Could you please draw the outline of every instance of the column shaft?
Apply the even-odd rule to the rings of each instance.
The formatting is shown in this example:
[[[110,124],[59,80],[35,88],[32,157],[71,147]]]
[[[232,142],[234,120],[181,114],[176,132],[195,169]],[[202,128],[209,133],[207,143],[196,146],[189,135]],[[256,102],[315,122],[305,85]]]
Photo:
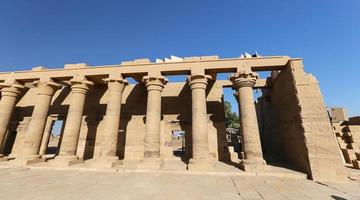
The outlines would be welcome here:
[[[253,95],[253,91],[252,87],[241,87],[238,89],[240,104],[240,109],[241,115],[240,117],[242,128],[244,148],[245,158],[250,160],[255,159],[263,159],[259,132],[257,119],[256,112],[254,104]]]
[[[161,94],[164,87],[167,81],[164,77],[149,77],[147,76],[143,78],[143,82],[145,82],[148,91],[147,100],[146,126],[146,131],[144,141],[145,142],[144,149],[144,158],[160,158],[160,132],[161,110]]]
[[[117,144],[118,140],[120,120],[121,109],[122,93],[124,89],[126,84],[125,80],[119,79],[121,80],[111,80],[110,79],[106,80],[108,82],[109,100],[107,106],[106,114],[105,119],[105,124],[101,141],[100,150],[101,148],[100,157],[116,157]]]
[[[79,135],[82,121],[85,102],[86,95],[89,89],[89,87],[92,83],[88,81],[72,81],[71,99],[68,113],[65,125],[64,133],[63,134],[59,154],[61,156],[76,156],[77,147],[78,143]]]
[[[207,82],[209,78],[208,76],[201,75],[199,76],[192,76],[189,78],[192,95],[192,144],[193,148],[192,153],[192,158],[200,160],[201,159],[208,159],[209,157],[208,131],[207,125],[208,123],[207,117],[206,98],[206,92]]]
[[[22,155],[18,155],[21,157],[22,156],[28,157],[26,156],[34,156],[39,154],[39,150],[47,119],[49,110],[51,103],[52,97],[56,91],[60,86],[59,84],[52,82],[36,82],[38,89],[38,94],[36,99],[36,103],[34,108],[29,126],[24,138],[24,141]]]
[[[237,91],[239,101],[240,119],[243,146],[245,157],[243,161],[243,165],[245,170],[250,170],[257,169],[266,163],[263,159],[263,157],[260,138],[257,119],[253,96],[253,88],[259,75],[251,71],[246,70],[244,71],[235,73],[229,78],[233,83],[234,87]]]
[[[11,87],[7,86],[5,87],[1,90],[2,94],[2,97],[0,101],[0,155],[1,157],[4,146],[4,141],[6,133],[8,129],[8,125],[10,121],[17,99],[18,95],[20,94],[21,90],[24,87],[19,85],[18,87],[10,86]]]

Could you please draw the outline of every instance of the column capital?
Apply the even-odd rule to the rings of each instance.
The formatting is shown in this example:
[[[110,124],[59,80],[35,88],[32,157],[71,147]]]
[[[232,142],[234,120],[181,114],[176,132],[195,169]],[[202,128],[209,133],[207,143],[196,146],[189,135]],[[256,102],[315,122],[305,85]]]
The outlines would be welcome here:
[[[25,90],[25,86],[15,83],[13,84],[4,83],[0,83],[0,89],[2,94],[0,95],[5,96],[9,96],[16,97],[21,93],[24,88]]]
[[[142,78],[142,82],[146,85],[148,91],[153,90],[155,90],[162,91],[165,85],[168,81],[168,79],[163,76],[145,76]]]
[[[70,80],[71,88],[73,93],[79,93],[86,94],[90,87],[94,85],[95,84],[91,81],[90,81],[85,77],[81,77],[77,76]]]
[[[38,88],[38,94],[41,95],[46,95],[50,96],[54,95],[54,94],[57,90],[61,88],[61,85],[51,80],[47,81],[43,81],[39,80],[41,81],[34,81],[33,84],[35,86]]]
[[[122,84],[127,85],[128,83],[128,81],[127,80],[120,77],[118,78],[108,78],[102,79],[107,83],[118,82]]]
[[[209,75],[191,75],[187,77],[187,82],[188,80],[191,89],[195,89],[199,88],[202,89],[206,89],[207,85],[209,80],[211,80],[211,76]]]
[[[250,70],[241,70],[243,71],[239,71],[231,75],[229,79],[232,81],[234,88],[237,89],[243,87],[252,87],[255,85],[256,81],[258,78],[259,77],[257,73],[253,72]]]

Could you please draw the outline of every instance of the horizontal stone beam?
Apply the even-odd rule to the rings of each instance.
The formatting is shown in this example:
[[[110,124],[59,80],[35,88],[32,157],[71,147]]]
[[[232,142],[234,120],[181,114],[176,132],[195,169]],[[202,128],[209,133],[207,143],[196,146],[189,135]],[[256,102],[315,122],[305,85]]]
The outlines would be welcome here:
[[[13,79],[23,81],[27,81],[39,79],[47,79],[51,78],[57,80],[64,80],[69,79],[77,75],[88,76],[107,76],[112,73],[123,74],[127,74],[129,77],[132,74],[146,74],[154,71],[159,72],[163,75],[187,74],[194,68],[201,68],[207,71],[211,71],[212,73],[233,72],[237,70],[237,68],[250,68],[254,71],[264,71],[279,70],[284,69],[290,58],[286,56],[278,56],[274,57],[241,58],[233,58],[213,60],[188,61],[161,63],[143,63],[128,65],[121,65],[95,66],[88,66],[79,68],[75,67],[74,68],[70,67],[66,69],[42,69],[34,71],[28,71],[6,72],[0,73],[0,83],[7,79]]]

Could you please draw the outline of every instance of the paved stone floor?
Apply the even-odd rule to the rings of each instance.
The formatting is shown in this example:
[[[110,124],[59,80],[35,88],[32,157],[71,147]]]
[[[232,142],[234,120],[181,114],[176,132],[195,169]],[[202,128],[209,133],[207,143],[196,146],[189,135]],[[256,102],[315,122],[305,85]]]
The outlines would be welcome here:
[[[360,182],[356,181],[346,184],[322,184],[307,180],[302,179],[286,178],[265,176],[243,175],[239,176],[180,174],[161,173],[121,172],[103,172],[77,171],[46,169],[24,169],[19,168],[7,169],[0,169],[0,200],[13,199],[119,199],[125,200],[128,199],[157,199],[161,200],[184,199],[188,200],[193,199],[199,200],[206,199],[212,199],[216,200],[223,199],[272,199],[276,200],[291,199],[299,199],[303,200],[308,199],[334,199],[338,200],[347,199],[360,199]]]

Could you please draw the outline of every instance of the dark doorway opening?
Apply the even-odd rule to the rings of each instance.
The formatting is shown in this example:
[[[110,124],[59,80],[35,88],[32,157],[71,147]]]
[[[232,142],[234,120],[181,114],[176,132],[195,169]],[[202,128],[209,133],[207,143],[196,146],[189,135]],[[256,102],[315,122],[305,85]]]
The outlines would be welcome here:
[[[174,147],[173,154],[174,156],[184,158],[185,156],[185,131],[181,130],[173,130],[172,133],[172,143],[173,149]]]
[[[16,136],[17,136],[17,132],[18,131],[14,130],[9,129],[6,135],[5,141],[4,142],[3,153],[4,155],[8,155],[11,154],[12,149],[15,142]]]

